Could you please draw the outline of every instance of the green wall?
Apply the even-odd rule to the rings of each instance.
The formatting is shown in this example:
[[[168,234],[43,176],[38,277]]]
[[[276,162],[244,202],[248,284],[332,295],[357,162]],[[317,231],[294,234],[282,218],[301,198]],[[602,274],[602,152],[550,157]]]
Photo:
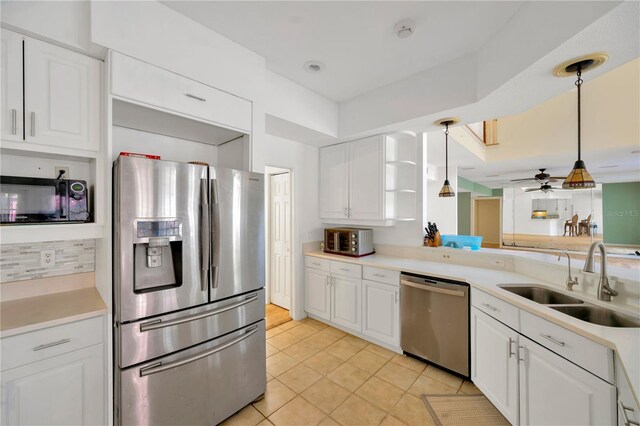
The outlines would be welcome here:
[[[640,182],[630,182],[628,183],[617,183],[603,184],[603,215],[604,243],[617,244],[640,245]]]
[[[480,184],[474,182],[459,176],[458,179],[458,188],[465,189],[477,194],[487,196],[492,196],[492,189]]]
[[[471,228],[470,224],[471,220],[471,192],[458,192],[457,196],[458,218],[458,235],[471,235]]]

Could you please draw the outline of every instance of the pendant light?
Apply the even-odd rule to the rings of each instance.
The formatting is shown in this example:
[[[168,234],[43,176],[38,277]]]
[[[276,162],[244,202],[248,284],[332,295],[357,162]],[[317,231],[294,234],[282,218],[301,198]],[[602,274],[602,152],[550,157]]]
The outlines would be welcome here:
[[[555,76],[567,76],[575,74],[577,77],[575,84],[577,87],[577,101],[578,159],[574,164],[573,168],[562,184],[562,188],[567,189],[586,189],[595,187],[595,181],[587,170],[584,162],[581,157],[581,87],[583,83],[581,76],[583,72],[594,68],[602,64],[609,57],[605,54],[601,53],[596,53],[563,63],[554,70]]]
[[[452,118],[448,118],[437,121],[436,124],[443,125],[445,126],[445,180],[442,188],[439,193],[439,197],[455,197],[455,193],[449,182],[448,177],[448,142],[449,126],[459,121],[458,119]]]

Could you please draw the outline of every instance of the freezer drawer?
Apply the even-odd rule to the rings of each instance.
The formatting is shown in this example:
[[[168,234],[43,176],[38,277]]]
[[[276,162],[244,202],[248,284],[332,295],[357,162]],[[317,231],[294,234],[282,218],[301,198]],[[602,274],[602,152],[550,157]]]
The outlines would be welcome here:
[[[216,336],[220,336],[261,320],[265,315],[265,295],[264,288],[260,290],[196,308],[125,324],[120,324],[116,332],[121,337],[114,340],[120,343],[116,349],[118,356],[118,366],[123,368],[184,349],[208,340]]]
[[[258,323],[183,351],[133,367],[116,371],[116,388],[121,390],[115,397],[116,411],[116,424],[127,425],[216,425],[264,393],[266,388],[265,325],[263,320]]]

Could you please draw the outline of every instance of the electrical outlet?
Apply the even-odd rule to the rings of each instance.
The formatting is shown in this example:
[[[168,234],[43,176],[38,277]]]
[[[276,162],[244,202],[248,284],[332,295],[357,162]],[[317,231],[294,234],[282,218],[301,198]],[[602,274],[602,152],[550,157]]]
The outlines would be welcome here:
[[[64,171],[64,174],[60,177],[63,179],[68,179],[70,178],[70,174],[69,167],[65,166],[54,166],[54,174],[56,175],[53,177],[57,179],[60,174],[61,171]]]
[[[55,250],[43,250],[40,252],[41,256],[41,266],[44,267],[49,267],[54,266],[56,262],[55,257]]]

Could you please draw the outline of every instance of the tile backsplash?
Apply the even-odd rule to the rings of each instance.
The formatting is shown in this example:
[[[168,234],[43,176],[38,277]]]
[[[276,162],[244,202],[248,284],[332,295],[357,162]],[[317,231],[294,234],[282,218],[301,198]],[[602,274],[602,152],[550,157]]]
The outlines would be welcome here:
[[[36,279],[95,271],[95,240],[90,240],[78,240],[15,244],[8,244],[0,246],[0,283]],[[41,250],[55,250],[55,265],[49,266],[41,266]]]

